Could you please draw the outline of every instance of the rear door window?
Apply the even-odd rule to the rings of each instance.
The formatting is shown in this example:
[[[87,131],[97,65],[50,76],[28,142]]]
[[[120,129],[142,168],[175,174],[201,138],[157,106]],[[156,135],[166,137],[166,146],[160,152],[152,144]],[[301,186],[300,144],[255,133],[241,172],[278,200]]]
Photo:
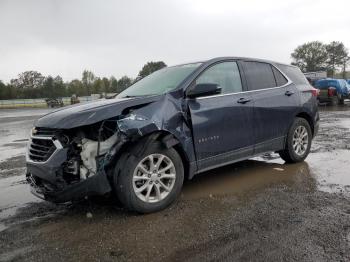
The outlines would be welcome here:
[[[250,61],[244,61],[243,64],[244,71],[246,78],[247,83],[249,90],[257,90],[276,87],[276,82],[271,65],[267,63]]]

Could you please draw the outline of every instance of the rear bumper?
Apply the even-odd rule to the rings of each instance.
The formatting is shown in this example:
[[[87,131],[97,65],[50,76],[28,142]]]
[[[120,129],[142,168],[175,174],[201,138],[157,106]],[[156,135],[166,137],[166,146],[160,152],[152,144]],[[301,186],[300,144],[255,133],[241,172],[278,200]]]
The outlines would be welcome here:
[[[327,103],[332,101],[332,98],[326,97],[318,97],[318,101],[322,103]]]
[[[106,174],[103,170],[94,175],[82,180],[78,180],[72,183],[68,183],[63,177],[62,165],[66,160],[67,152],[63,149],[59,149],[54,156],[44,163],[31,161],[27,156],[27,168],[26,177],[31,189],[32,194],[38,197],[52,202],[59,203],[69,202],[75,200],[79,200],[91,195],[103,195],[111,191],[111,187]]]
[[[337,95],[332,96],[324,95],[319,95],[317,98],[319,102],[323,103],[327,103],[331,102],[336,99],[350,99],[350,95],[344,95],[346,94],[340,95],[340,93],[337,97]]]
[[[313,126],[314,124],[313,137],[314,137],[318,134],[319,128],[319,126],[320,118],[319,113],[317,109],[315,116],[314,117],[314,121]]]
[[[328,94],[320,94],[317,98],[319,101],[324,103],[325,102],[330,102],[338,97],[336,96],[328,96]]]
[[[313,137],[314,137],[318,134],[319,128],[319,121],[317,121],[314,126],[314,130]]]

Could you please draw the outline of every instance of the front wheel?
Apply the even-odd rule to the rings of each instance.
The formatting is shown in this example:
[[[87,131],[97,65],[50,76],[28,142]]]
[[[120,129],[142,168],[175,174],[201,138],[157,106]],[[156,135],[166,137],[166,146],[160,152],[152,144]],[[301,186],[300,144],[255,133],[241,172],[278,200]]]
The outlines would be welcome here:
[[[308,155],[310,151],[312,138],[312,132],[309,123],[303,118],[296,118],[293,123],[287,135],[286,145],[284,150],[279,152],[281,158],[288,163],[294,163],[303,161]]]
[[[147,213],[159,211],[167,207],[175,201],[181,191],[184,178],[184,170],[181,158],[175,149],[171,148],[167,149],[160,143],[156,142],[150,146],[142,153],[137,156],[132,152],[126,153],[119,159],[124,162],[117,166],[122,166],[118,174],[114,174],[114,182],[116,186],[116,190],[117,196],[120,201],[127,209],[141,213]]]

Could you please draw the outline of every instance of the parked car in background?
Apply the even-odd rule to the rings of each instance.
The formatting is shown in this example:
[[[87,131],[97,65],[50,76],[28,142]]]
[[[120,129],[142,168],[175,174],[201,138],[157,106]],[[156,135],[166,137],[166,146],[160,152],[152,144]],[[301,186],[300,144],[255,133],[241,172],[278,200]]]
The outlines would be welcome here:
[[[314,72],[308,72],[304,73],[305,76],[308,80],[313,87],[314,85],[314,83],[318,80],[327,78],[327,72],[325,71],[318,71]]]
[[[63,107],[64,105],[62,98],[49,98],[45,99],[46,102],[48,107],[50,108]]]
[[[77,95],[75,94],[74,93],[71,97],[71,100],[70,98],[71,105],[75,104],[80,103],[80,101]]]
[[[184,179],[191,179],[196,174],[268,152],[278,152],[283,160],[289,163],[301,162],[306,158],[310,150],[312,139],[317,134],[319,118],[317,103],[317,90],[312,87],[298,67],[263,60],[231,57],[226,57],[199,62],[164,68],[140,80],[119,94],[115,99],[101,100],[87,104],[80,104],[47,114],[35,122],[26,156],[27,168],[27,179],[35,195],[53,202],[66,202],[94,195],[115,194],[122,204],[130,210],[145,213],[153,212],[166,208],[180,195]]]
[[[350,92],[350,86],[345,79],[336,79],[328,78],[326,79],[322,79],[315,82],[314,87],[320,90],[318,97],[319,102],[327,102],[332,104],[333,105],[343,104],[345,99],[349,98]]]

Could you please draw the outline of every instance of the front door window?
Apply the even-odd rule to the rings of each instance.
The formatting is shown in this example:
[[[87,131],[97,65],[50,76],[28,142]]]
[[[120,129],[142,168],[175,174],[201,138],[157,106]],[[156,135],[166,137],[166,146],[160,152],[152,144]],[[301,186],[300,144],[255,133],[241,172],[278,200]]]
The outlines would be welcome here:
[[[196,80],[196,84],[200,84],[204,83],[209,84],[216,84],[221,87],[221,93],[224,94],[242,92],[242,87],[240,75],[238,67],[236,62],[225,62],[217,64],[212,66],[203,72]]]

